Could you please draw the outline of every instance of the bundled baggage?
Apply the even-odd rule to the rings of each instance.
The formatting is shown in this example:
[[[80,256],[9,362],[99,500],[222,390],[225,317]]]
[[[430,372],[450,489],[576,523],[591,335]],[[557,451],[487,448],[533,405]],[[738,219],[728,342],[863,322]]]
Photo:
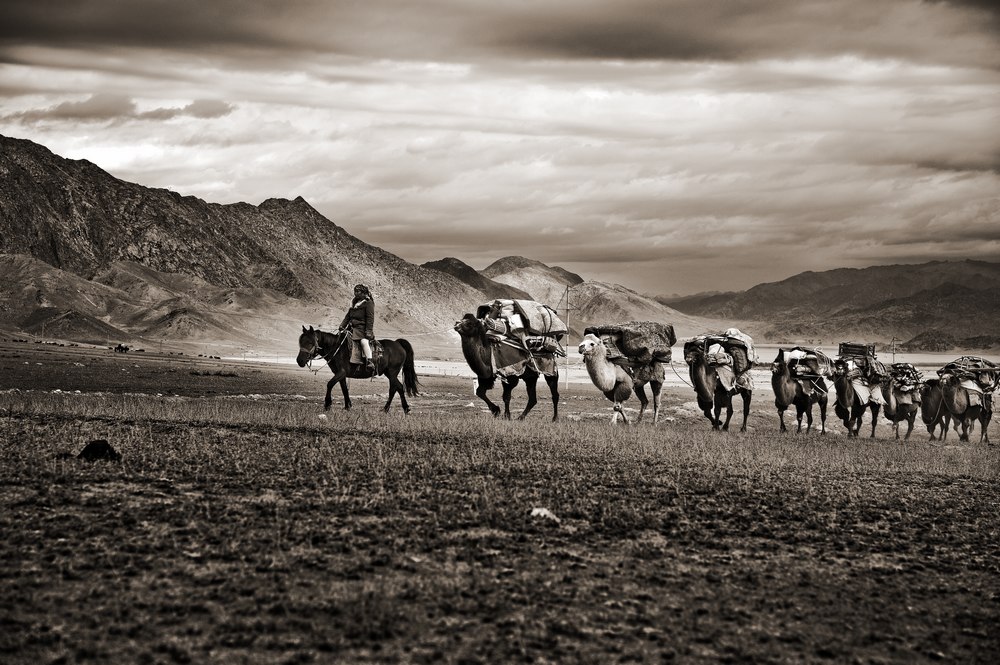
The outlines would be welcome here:
[[[920,389],[923,379],[921,372],[915,368],[915,366],[909,363],[894,363],[889,366],[888,372],[893,381],[901,392],[912,392]]]
[[[568,331],[567,326],[558,316],[555,310],[547,305],[528,300],[497,299],[478,307],[475,317],[482,320],[487,330],[487,335],[499,341],[522,348],[533,358],[537,356],[566,356],[561,341]]]
[[[657,362],[670,363],[672,356],[671,346],[676,342],[676,336],[672,325],[648,321],[630,321],[623,324],[591,326],[586,328],[584,334],[592,334],[600,338],[607,349],[607,359],[615,364],[624,365],[642,366]]]
[[[707,364],[716,368],[717,375],[727,390],[733,390],[738,387],[753,390],[753,384],[749,371],[757,361],[752,338],[736,328],[731,328],[721,333],[707,333],[694,337],[685,344],[685,361],[691,362],[688,356],[689,349],[698,348],[703,353]]]
[[[986,359],[975,356],[963,356],[937,370],[938,376],[952,375],[964,382],[971,382],[973,387],[984,393],[992,393],[1000,387],[1000,366]]]
[[[824,377],[833,377],[833,361],[825,354],[817,349],[812,349],[797,346],[786,351],[785,356],[790,373],[794,378],[813,379]]]

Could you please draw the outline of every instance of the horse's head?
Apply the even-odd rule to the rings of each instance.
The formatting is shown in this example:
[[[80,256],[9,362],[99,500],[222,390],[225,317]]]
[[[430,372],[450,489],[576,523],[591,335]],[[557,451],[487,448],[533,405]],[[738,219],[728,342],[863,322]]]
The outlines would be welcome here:
[[[320,352],[319,331],[311,326],[307,329],[303,325],[301,334],[298,339],[299,351],[296,358],[296,361],[299,367],[305,367],[307,363],[317,356]]]
[[[605,348],[602,340],[594,334],[588,334],[583,337],[578,349],[581,354],[585,356],[590,356]]]

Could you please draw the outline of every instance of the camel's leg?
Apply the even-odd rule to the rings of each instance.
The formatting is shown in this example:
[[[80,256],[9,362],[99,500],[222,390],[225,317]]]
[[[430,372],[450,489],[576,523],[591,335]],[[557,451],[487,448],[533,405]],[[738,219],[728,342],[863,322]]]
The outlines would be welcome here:
[[[537,375],[530,377],[525,374],[524,381],[528,399],[524,409],[518,418],[518,420],[523,420],[537,403]]]
[[[729,425],[734,411],[732,401],[732,396],[728,393],[717,393],[716,396],[716,411],[715,411],[717,419],[721,411],[722,406],[726,406],[726,418],[721,427],[722,431],[728,431]]]
[[[513,389],[519,384],[519,377],[509,377],[504,381],[502,381],[503,387],[502,399],[504,406],[503,415],[504,419],[511,420],[510,406],[511,398]]]
[[[501,411],[500,407],[494,403],[489,399],[487,394],[488,390],[486,387],[481,384],[477,387],[475,394],[478,398],[485,402],[493,416],[496,417],[500,416]]]
[[[743,402],[743,419],[740,431],[745,432],[747,427],[747,423],[751,405],[752,393],[748,390],[744,390],[740,392]],[[730,403],[730,413],[731,411],[731,401]]]
[[[880,408],[879,404],[871,404],[872,420],[872,426],[871,431],[870,438],[875,438],[875,431],[878,419]],[[860,428],[860,419],[859,421],[859,430]]]
[[[787,428],[784,419],[785,412],[787,407],[782,408],[776,400],[776,405],[778,409],[779,419],[780,423],[779,432],[782,433],[787,433]]]
[[[808,434],[812,431],[813,424],[812,403],[807,396],[806,401],[805,410],[805,414],[807,422],[807,426],[806,430]]]
[[[640,410],[636,420],[636,424],[640,423],[643,417],[643,415],[648,405],[649,401],[646,395],[645,389],[643,384],[635,384],[633,390],[640,403]]]
[[[802,425],[804,414],[805,408],[800,404],[796,402],[796,414],[797,428],[796,432],[797,434],[801,433],[802,429]]]
[[[658,417],[660,408],[661,400],[662,383],[653,380],[650,384],[652,393],[654,426],[658,424]]]
[[[821,429],[821,434],[825,434],[825,421],[827,416],[827,412],[828,400],[827,395],[824,394],[817,399],[818,404],[820,409]]]
[[[903,441],[908,441],[913,430],[915,425],[915,419],[917,414],[917,410],[915,408],[909,415],[907,420],[908,428]]]
[[[549,387],[551,397],[553,404],[553,414],[552,421],[555,422],[558,418],[558,406],[560,395],[558,388],[559,378],[558,373],[553,376],[545,376],[545,381]]]

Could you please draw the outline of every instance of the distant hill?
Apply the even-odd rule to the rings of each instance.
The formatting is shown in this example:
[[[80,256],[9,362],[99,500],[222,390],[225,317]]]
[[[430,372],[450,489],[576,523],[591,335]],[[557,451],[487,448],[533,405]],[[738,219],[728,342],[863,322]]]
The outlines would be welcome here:
[[[840,269],[823,272],[806,272],[778,282],[758,285],[743,292],[700,296],[668,300],[674,307],[688,314],[750,322],[762,338],[777,341],[809,340],[828,343],[846,339],[887,342],[893,338],[908,340],[928,332],[935,338],[964,339],[995,334],[1000,325],[1000,263],[971,261],[931,262],[923,264],[879,266],[862,269]]]
[[[451,323],[471,306],[492,297],[446,273],[417,266],[354,237],[316,211],[304,200],[269,199],[256,206],[248,203],[223,205],[119,180],[86,160],[68,160],[33,142],[0,136],[0,254],[7,254],[7,271],[13,281],[4,288],[30,298],[65,290],[61,309],[96,317],[112,328],[133,335],[160,334],[173,338],[216,336],[223,340],[256,340],[258,344],[293,343],[301,323],[336,326],[350,301],[354,283],[368,284],[376,298],[377,335],[425,334],[424,342],[454,343]],[[18,327],[22,321],[33,320],[34,309],[49,306],[39,301],[31,308],[0,308],[3,328]],[[13,266],[28,256],[55,270],[43,276],[34,265],[34,282],[27,283]],[[131,305],[113,306],[115,300],[141,304],[157,314],[141,315]],[[92,295],[72,297],[72,281],[82,279],[80,293]],[[87,300],[100,294],[96,307]],[[250,318],[263,311],[264,319]]]
[[[541,262],[518,256],[509,256],[497,260],[481,271],[482,275],[497,282],[503,283],[531,294],[532,299],[558,309],[565,301],[566,288],[582,283],[584,279],[578,275],[559,267],[551,267]]]
[[[533,299],[529,293],[513,286],[492,280],[457,258],[448,257],[440,260],[424,263],[421,267],[440,271],[450,275],[464,283],[486,294],[493,294],[490,298],[515,299]]]

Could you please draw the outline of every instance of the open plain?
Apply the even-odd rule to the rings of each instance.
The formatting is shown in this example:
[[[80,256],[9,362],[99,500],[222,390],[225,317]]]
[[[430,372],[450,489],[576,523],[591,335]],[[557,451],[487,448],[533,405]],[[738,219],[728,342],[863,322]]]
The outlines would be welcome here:
[[[648,662],[994,662],[1000,647],[1000,448],[974,442],[930,442],[920,422],[909,442],[896,441],[884,420],[875,439],[847,440],[831,409],[827,435],[780,435],[769,384],[759,380],[748,433],[715,433],[694,407],[689,387],[665,388],[661,423],[611,429],[609,401],[584,382],[562,385],[561,421],[551,424],[551,401],[542,385],[539,404],[524,423],[493,420],[474,396],[466,378],[425,376],[411,415],[380,411],[388,387],[384,379],[351,382],[354,410],[321,411],[326,374],[273,364],[9,342],[0,345],[0,661],[7,663]],[[123,456],[120,462],[83,462],[73,457],[92,439],[106,439]],[[521,387],[514,394],[515,413],[526,397]]]

